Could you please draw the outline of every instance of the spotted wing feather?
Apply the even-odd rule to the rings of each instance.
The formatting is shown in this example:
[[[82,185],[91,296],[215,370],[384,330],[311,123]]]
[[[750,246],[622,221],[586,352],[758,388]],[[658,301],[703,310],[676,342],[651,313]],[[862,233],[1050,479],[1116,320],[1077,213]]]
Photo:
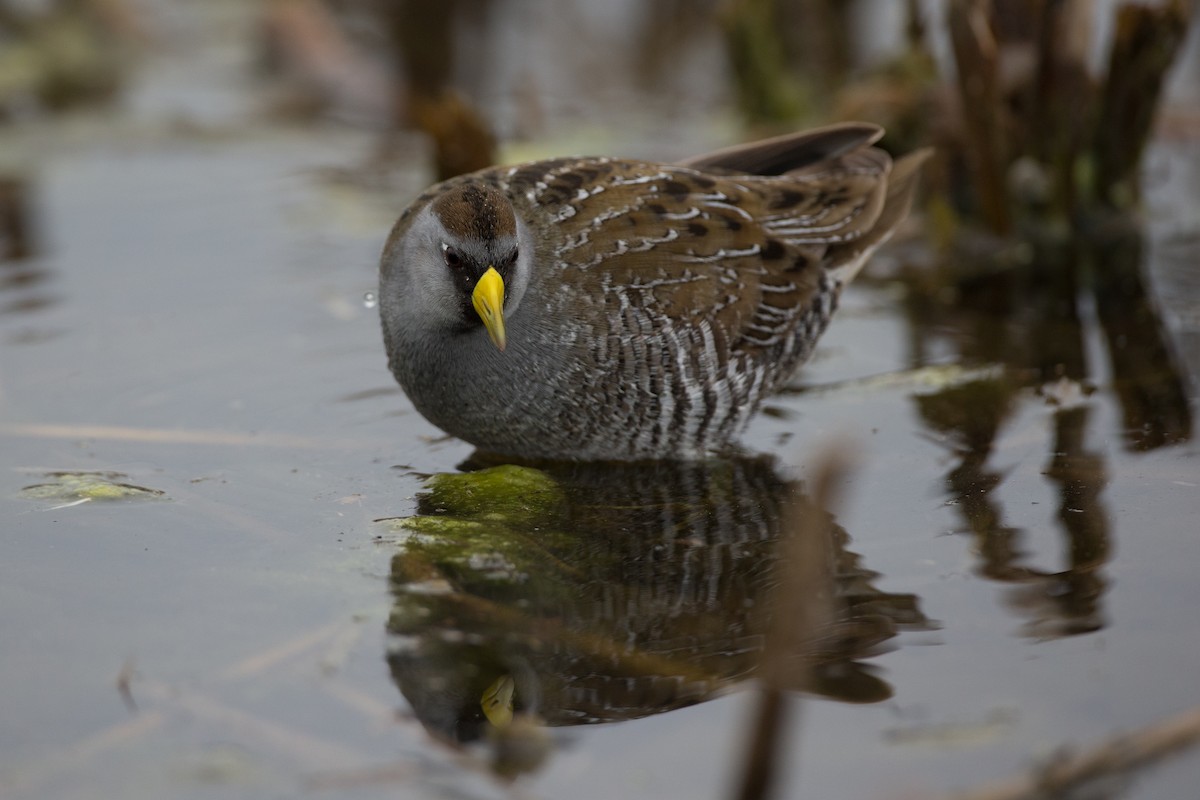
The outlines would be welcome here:
[[[778,346],[797,331],[798,318],[812,311],[823,280],[836,266],[838,250],[869,233],[882,208],[890,159],[882,151],[862,146],[816,163],[804,163],[799,171],[779,176],[727,175],[728,158],[703,169],[600,159],[545,165],[535,174],[513,173],[509,190],[551,217],[556,235],[553,263],[568,283],[572,272],[592,273],[604,288],[604,301],[617,316],[644,313],[671,320],[678,327],[709,325],[731,353]],[[860,131],[855,142],[860,145],[871,138]]]

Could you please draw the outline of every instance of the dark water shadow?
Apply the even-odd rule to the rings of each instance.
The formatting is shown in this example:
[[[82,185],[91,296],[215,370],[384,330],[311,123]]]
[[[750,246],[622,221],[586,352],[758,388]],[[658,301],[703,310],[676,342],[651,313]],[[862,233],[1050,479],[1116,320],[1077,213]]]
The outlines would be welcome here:
[[[433,475],[419,500],[418,517],[403,522],[412,532],[391,564],[394,607],[387,627],[395,643],[387,659],[395,682],[425,727],[438,739],[468,743],[524,714],[547,726],[569,726],[634,719],[704,702],[757,675],[767,626],[766,597],[781,578],[778,544],[790,509],[815,514],[828,563],[820,566],[833,585],[832,612],[818,635],[806,638],[805,652],[796,654],[796,688],[853,704],[889,699],[893,690],[865,660],[880,652],[900,629],[930,627],[914,595],[883,592],[873,585],[877,577],[850,548],[850,536],[827,512],[811,507],[800,484],[782,476],[770,458],[748,458],[695,464],[585,465],[540,471],[508,466],[460,475]]]
[[[28,324],[28,319],[57,304],[61,299],[46,287],[55,275],[41,263],[39,237],[35,218],[34,183],[32,179],[0,173],[0,323],[12,318],[14,324]],[[57,333],[25,327],[6,329],[0,337],[0,344],[19,344],[36,343],[54,337]]]
[[[919,416],[952,452],[956,462],[945,478],[946,488],[976,546],[979,574],[1015,587],[1007,598],[1012,608],[1029,622],[1026,632],[1037,637],[1082,634],[1104,627],[1105,566],[1114,551],[1109,515],[1101,496],[1109,475],[1104,456],[1086,446],[1097,377],[1107,375],[1123,423],[1117,434],[1129,452],[1143,452],[1188,441],[1193,433],[1185,378],[1147,286],[1142,235],[1126,220],[1116,218],[1087,238],[1034,242],[1026,259],[948,270],[938,286],[920,286],[908,308],[914,355],[918,362],[936,347],[935,341],[949,338],[963,362],[1003,364],[1003,376],[950,387],[916,399]],[[1056,518],[1063,543],[1065,568],[1044,571],[1027,564],[1021,541],[1025,532],[1005,523],[998,491],[1006,476],[989,466],[997,435],[1031,389],[1056,407],[1043,475],[1060,497]],[[1087,341],[1098,336],[1104,339],[1107,368],[1088,363]]]
[[[32,199],[33,187],[30,179],[0,172],[0,263],[24,261],[34,256],[38,250],[37,239],[33,217],[33,204]]]

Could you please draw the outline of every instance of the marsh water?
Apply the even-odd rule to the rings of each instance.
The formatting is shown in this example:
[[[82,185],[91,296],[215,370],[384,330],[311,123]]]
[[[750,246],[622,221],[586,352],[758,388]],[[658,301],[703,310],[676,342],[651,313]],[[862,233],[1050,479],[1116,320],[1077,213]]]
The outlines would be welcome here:
[[[794,701],[781,744],[781,797],[903,798],[967,788],[1029,770],[1065,746],[1082,747],[1200,705],[1200,459],[1194,422],[1200,361],[1200,161],[1194,139],[1163,137],[1151,147],[1145,226],[1113,225],[1087,242],[1028,246],[950,286],[904,241],[882,255],[848,294],[813,360],[750,427],[740,456],[698,465],[532,471],[475,461],[470,446],[443,435],[417,415],[388,374],[370,293],[379,250],[395,215],[428,181],[426,145],[413,133],[392,148],[412,155],[377,169],[378,130],[266,118],[250,69],[248,19],[233,5],[171,22],[172,46],[149,56],[117,108],[34,121],[2,130],[4,166],[24,175],[34,224],[31,254],[0,264],[0,796],[18,798],[169,797],[495,797],[682,797],[729,797],[742,769],[768,628],[763,613],[782,578],[778,544],[800,513],[817,520],[824,618],[787,691]],[[523,145],[516,157],[586,149],[670,158],[724,143],[732,127],[673,107],[670,123],[597,94],[632,116]],[[1102,787],[1103,796],[1170,799],[1194,796],[1200,761],[1194,752]],[[847,453],[852,465],[833,508],[815,508],[811,485],[823,452]]]

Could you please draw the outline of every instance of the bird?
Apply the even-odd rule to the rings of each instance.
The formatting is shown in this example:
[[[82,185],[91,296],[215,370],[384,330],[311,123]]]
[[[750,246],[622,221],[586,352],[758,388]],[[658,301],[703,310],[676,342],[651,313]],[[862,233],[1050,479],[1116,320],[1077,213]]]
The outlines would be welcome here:
[[[842,123],[736,146],[673,163],[611,157],[562,157],[488,168],[440,182],[419,195],[400,215],[381,251],[378,302],[389,368],[418,412],[439,428],[487,453],[529,461],[601,461],[700,460],[737,448],[736,440],[765,398],[782,387],[810,354],[836,309],[841,291],[908,214],[925,149],[894,159],[875,145],[885,132],[873,123]]]

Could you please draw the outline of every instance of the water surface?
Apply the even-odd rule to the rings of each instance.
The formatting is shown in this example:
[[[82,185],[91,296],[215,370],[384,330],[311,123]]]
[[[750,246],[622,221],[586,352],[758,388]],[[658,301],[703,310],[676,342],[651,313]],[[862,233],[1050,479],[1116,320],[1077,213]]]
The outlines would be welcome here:
[[[472,450],[421,420],[387,374],[375,311],[362,304],[390,220],[425,181],[418,158],[376,181],[355,180],[376,144],[374,134],[333,127],[258,123],[247,92],[227,85],[234,64],[208,53],[186,68],[146,69],[121,116],[88,116],[6,132],[5,153],[20,153],[35,201],[38,241],[32,258],[0,264],[0,786],[5,797],[504,796],[487,744],[456,752],[448,740],[488,740],[477,700],[506,675],[516,688],[514,707],[547,723],[522,790],[539,797],[726,797],[739,772],[765,631],[758,611],[777,581],[777,545],[792,505],[808,503],[817,454],[833,443],[855,454],[842,501],[820,528],[833,602],[823,647],[787,732],[783,796],[892,798],[973,785],[1020,771],[1059,747],[1138,727],[1197,704],[1200,466],[1193,427],[1200,345],[1194,205],[1196,154],[1168,140],[1152,151],[1151,220],[1144,238],[1114,233],[1101,247],[1032,252],[1019,268],[931,290],[898,249],[849,292],[814,360],[747,432],[744,458],[675,472],[550,474],[556,504],[507,517],[462,564],[431,550],[418,574],[389,518],[447,513],[428,504],[428,475],[459,472]],[[1194,753],[1137,779],[1124,797],[1186,797],[1200,776]],[[63,473],[90,475],[91,494],[21,493],[24,487],[64,482]],[[153,491],[106,500],[110,483]],[[631,141],[628,152],[652,153],[654,140]],[[204,125],[172,124],[185,111]]]

